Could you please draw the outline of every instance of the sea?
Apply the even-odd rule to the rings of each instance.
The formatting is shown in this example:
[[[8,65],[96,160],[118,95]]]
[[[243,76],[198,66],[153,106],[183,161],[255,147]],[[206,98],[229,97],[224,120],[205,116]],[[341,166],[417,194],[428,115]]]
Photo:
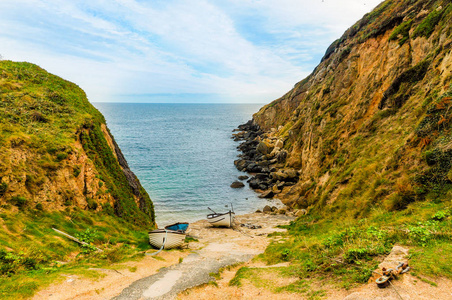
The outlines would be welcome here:
[[[246,175],[235,168],[234,161],[239,153],[237,149],[238,143],[231,138],[233,129],[251,119],[253,114],[259,110],[262,104],[204,104],[92,103],[105,117],[109,128],[130,166],[150,196],[154,204],[157,224],[161,226],[177,222],[191,222],[205,218],[210,211],[208,208],[220,213],[233,209],[237,214],[250,213],[269,204],[269,200],[258,198],[256,193],[251,190],[246,183],[244,188],[234,189],[229,186],[241,175]]]

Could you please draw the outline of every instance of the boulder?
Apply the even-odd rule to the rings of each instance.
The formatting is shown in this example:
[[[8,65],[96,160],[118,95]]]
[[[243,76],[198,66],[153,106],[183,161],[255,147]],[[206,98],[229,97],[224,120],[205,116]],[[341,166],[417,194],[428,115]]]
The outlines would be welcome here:
[[[260,183],[258,187],[260,190],[266,190],[267,189],[267,185],[264,183]]]
[[[306,215],[307,214],[307,210],[305,209],[302,209],[298,210],[294,212],[295,216],[299,217],[303,215]]]
[[[237,177],[239,178],[237,179],[242,180],[247,180],[249,177],[245,175],[242,175]]]
[[[271,207],[268,205],[266,205],[263,209],[263,213],[271,213],[272,211]]]
[[[282,150],[280,151],[276,154],[276,158],[278,162],[278,163],[282,163],[283,162],[287,159],[288,153],[286,150]]]
[[[248,181],[250,188],[254,189],[258,189],[259,188],[259,184],[260,184],[259,180],[253,177],[254,178],[252,178]]]
[[[274,194],[272,190],[268,190],[264,192],[260,195],[259,194],[259,198],[273,198]],[[272,211],[274,210],[272,209],[271,209]]]
[[[267,139],[260,141],[256,148],[256,150],[260,153],[264,155],[271,153],[274,147]]]
[[[243,188],[245,186],[242,182],[238,181],[233,182],[230,186],[232,188]]]
[[[275,148],[279,148],[282,149],[284,145],[284,142],[280,139],[279,138],[275,144]]]
[[[235,160],[234,163],[237,169],[241,171],[245,169],[246,169],[247,165],[247,161],[246,160],[242,160],[238,159],[240,160]]]
[[[271,173],[271,177],[275,180],[282,181],[287,181],[294,182],[298,181],[298,172],[292,169],[287,169],[285,170],[281,170],[274,172]]]
[[[255,211],[255,213],[262,213],[262,211],[258,209],[258,210]]]
[[[277,213],[280,214],[284,214],[282,215],[286,214],[286,210],[284,209],[279,209]]]
[[[255,175],[255,179],[256,178],[262,181],[265,181],[269,179],[269,174],[263,173],[259,173]]]

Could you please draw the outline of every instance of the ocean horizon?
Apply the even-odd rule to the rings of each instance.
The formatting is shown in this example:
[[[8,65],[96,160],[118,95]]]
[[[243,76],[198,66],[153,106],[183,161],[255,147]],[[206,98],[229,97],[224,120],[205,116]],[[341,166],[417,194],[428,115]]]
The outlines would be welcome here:
[[[237,170],[233,164],[239,153],[236,147],[240,144],[231,138],[233,129],[251,119],[253,114],[260,110],[261,104],[179,103],[114,103],[98,102],[93,104],[105,117],[109,128],[127,160],[130,167],[150,196],[154,204],[157,224],[161,226],[175,222],[191,222],[205,218],[209,212],[208,207],[218,212],[228,211],[232,206],[237,214],[253,212],[272,202],[266,199],[262,199],[246,184],[244,188],[234,189],[229,186],[238,176],[246,174]]]

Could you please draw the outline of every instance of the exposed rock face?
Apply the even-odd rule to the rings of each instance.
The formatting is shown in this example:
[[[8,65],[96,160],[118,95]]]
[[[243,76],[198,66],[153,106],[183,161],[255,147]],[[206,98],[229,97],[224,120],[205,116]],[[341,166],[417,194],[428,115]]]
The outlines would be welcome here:
[[[269,174],[267,180],[252,178],[250,184],[253,188],[270,187],[277,182],[289,182],[294,185],[284,187],[278,196],[286,203],[302,207],[349,207],[351,211],[366,212],[370,206],[383,204],[387,209],[401,209],[411,202],[430,197],[429,191],[443,191],[436,193],[439,197],[452,182],[452,153],[449,140],[452,116],[452,4],[448,1],[403,1],[387,0],[345,32],[343,36],[329,47],[321,62],[309,76],[295,85],[291,91],[263,108],[253,116],[253,120],[241,126],[243,143],[239,147],[243,154],[236,164],[240,168],[249,172]]]
[[[95,211],[106,210],[137,224],[153,227],[154,223],[154,211],[152,202],[137,178],[130,169],[122,153],[105,124],[104,118],[88,101],[84,92],[74,84],[53,75],[32,64],[7,61],[0,61],[0,87],[1,91],[0,124],[1,135],[0,144],[0,204],[8,206],[15,199],[19,198],[30,208],[39,207],[46,210],[60,210],[73,206],[83,209]],[[10,209],[15,209],[13,204]]]

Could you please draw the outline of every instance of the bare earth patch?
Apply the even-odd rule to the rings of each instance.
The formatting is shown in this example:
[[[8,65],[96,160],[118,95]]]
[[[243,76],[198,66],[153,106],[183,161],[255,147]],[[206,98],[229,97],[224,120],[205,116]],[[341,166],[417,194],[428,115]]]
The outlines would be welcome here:
[[[104,269],[100,270],[105,276],[97,280],[85,278],[81,278],[75,275],[68,275],[66,279],[61,283],[52,285],[37,293],[32,299],[35,300],[59,300],[76,299],[85,300],[109,299],[120,293],[126,287],[135,281],[148,276],[158,273],[159,269],[179,263],[179,258],[185,258],[189,253],[188,251],[164,251],[157,255],[162,259],[157,259],[150,256],[146,256],[142,259],[138,261],[132,261],[120,264],[114,266],[117,271],[110,269]]]

